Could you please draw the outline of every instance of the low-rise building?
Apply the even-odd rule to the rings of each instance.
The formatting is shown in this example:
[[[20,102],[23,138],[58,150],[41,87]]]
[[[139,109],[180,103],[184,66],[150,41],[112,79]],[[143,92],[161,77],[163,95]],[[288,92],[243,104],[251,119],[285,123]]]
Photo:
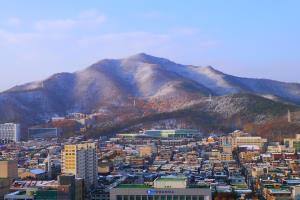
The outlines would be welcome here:
[[[284,138],[284,145],[288,146],[286,147],[294,148],[297,152],[300,151],[300,134],[296,134],[296,137],[294,138]]]
[[[211,195],[211,191],[209,187],[204,187],[189,185],[187,183],[187,179],[182,177],[172,177],[165,177],[157,178],[154,182],[154,186],[144,185],[126,184],[122,184],[111,190],[110,195],[110,200],[122,200],[128,198],[128,200],[133,199],[147,200],[164,199],[168,200],[169,199],[178,200],[182,199],[199,200],[210,200],[212,199]]]

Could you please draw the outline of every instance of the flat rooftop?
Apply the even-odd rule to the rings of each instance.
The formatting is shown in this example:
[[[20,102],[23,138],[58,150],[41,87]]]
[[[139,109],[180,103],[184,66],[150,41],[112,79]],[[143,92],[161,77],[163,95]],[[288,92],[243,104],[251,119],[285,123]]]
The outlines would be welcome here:
[[[154,188],[154,187],[148,185],[142,184],[120,184],[114,188],[121,189],[154,189]],[[207,185],[188,185],[187,188],[209,188],[209,186]],[[156,189],[160,189],[161,188],[155,188]],[[165,189],[166,188],[162,188],[161,189]]]
[[[164,176],[166,177],[161,177],[156,180],[158,181],[183,181],[187,179],[186,177],[172,177]]]
[[[141,189],[154,188],[148,185],[142,184],[121,184],[116,187],[114,188],[116,188],[123,189],[121,188],[127,189],[125,188],[130,188],[135,189],[133,188]]]

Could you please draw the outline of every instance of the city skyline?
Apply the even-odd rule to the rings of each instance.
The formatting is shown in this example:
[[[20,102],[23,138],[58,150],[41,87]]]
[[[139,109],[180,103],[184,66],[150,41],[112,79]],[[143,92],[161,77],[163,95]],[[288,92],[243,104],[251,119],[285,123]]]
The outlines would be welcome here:
[[[40,1],[36,0],[22,1],[12,0],[0,3],[0,120],[0,199],[55,200],[206,200],[232,199],[273,200],[277,199],[300,200],[300,81],[298,77],[300,73],[300,38],[299,13],[300,1],[218,0],[203,1],[141,0]]]
[[[296,12],[300,2],[295,1],[279,2],[266,1],[262,2],[258,1],[245,2],[235,1],[220,1],[200,2],[193,1],[188,4],[168,1],[161,2],[133,1],[116,2],[92,1],[81,3],[74,3],[70,1],[45,3],[34,1],[24,2],[10,1],[1,5],[0,19],[0,52],[3,56],[0,62],[0,73],[4,75],[0,82],[0,92],[16,85],[46,78],[54,73],[63,72],[73,72],[84,68],[104,58],[121,58],[142,52],[156,56],[168,58],[179,63],[203,66],[210,65],[225,73],[244,77],[265,78],[289,82],[299,82],[297,75],[299,71],[299,38],[300,28],[296,26],[300,14]]]

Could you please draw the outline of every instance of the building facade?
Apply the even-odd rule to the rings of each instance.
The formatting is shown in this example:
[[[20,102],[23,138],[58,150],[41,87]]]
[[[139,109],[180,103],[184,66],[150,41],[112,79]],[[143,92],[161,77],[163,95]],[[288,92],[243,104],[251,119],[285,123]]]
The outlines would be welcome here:
[[[63,150],[62,151],[62,173],[65,174],[72,174],[76,176],[76,178],[82,178],[84,181],[86,187],[90,187],[92,185],[96,185],[97,181],[97,164],[98,160],[96,154],[96,144],[94,143],[82,143],[84,144],[66,145],[65,145]]]
[[[145,130],[143,134],[149,137],[164,138],[186,138],[198,136],[202,136],[201,135],[199,132],[199,131],[191,129],[169,129],[165,130]]]
[[[140,188],[136,188],[132,187],[133,188],[115,188],[111,190],[110,196],[110,200],[211,200],[211,193],[210,189],[188,188],[183,188],[177,189],[173,188],[165,189],[157,189],[143,188],[145,189]]]
[[[284,144],[286,147],[293,148],[298,152],[300,151],[300,134],[296,134],[296,137],[294,138],[284,138]]]
[[[166,177],[157,178],[154,182],[154,186],[140,185],[129,184],[127,185],[120,185],[112,189],[110,193],[110,199],[113,200],[212,200],[211,193],[211,189],[207,187],[194,187],[187,184],[187,179],[183,177],[178,177],[168,176]]]
[[[260,148],[262,148],[267,141],[268,140],[258,136],[249,136],[233,134],[229,134],[231,135],[221,137],[221,146],[226,148],[227,146],[231,146],[233,149],[243,145],[255,145],[259,147]]]
[[[10,123],[6,123],[4,124],[0,124],[0,143],[5,143],[16,142],[20,141],[20,124]]]
[[[60,136],[62,131],[61,129],[57,128],[29,128],[28,131],[28,138],[30,139],[47,138],[55,138]]]
[[[10,180],[17,179],[18,177],[18,166],[17,168],[18,162],[15,160],[0,160],[0,178],[7,178],[12,179]]]

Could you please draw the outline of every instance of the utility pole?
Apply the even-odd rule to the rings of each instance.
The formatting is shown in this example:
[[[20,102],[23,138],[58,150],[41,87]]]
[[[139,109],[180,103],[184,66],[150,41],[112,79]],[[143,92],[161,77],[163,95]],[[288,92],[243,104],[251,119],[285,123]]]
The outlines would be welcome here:
[[[49,150],[48,155],[48,178],[51,179],[52,177],[52,167],[51,158],[51,154]]]
[[[289,109],[288,108],[288,113],[287,118],[288,116],[288,122],[291,123],[292,121],[291,117],[291,113]]]
[[[209,94],[209,100],[207,101],[212,102],[212,96],[213,95]]]

